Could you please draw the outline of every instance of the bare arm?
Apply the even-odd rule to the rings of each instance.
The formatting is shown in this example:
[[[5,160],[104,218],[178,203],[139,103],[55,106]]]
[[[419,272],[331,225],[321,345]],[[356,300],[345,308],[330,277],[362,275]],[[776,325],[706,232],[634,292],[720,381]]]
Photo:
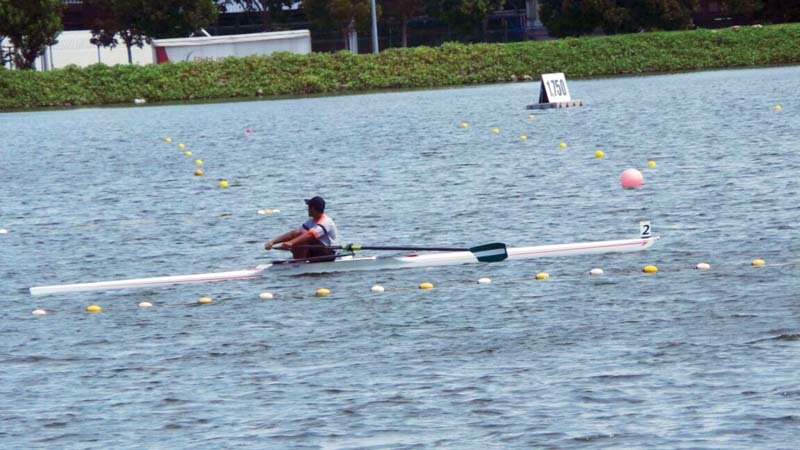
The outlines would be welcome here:
[[[297,235],[290,239],[284,242],[282,247],[285,249],[291,249],[295,245],[302,245],[307,244],[311,242],[315,239],[314,235],[308,231],[302,231],[297,233]]]
[[[302,232],[298,230],[291,230],[267,242],[264,246],[266,250],[270,250],[277,244],[285,242],[290,241],[302,234],[307,234],[307,232]]]

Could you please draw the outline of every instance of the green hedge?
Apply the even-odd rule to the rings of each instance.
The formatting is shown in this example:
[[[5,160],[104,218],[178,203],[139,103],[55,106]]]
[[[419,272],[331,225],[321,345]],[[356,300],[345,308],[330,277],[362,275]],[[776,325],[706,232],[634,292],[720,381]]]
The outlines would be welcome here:
[[[326,94],[386,89],[437,87],[537,79],[541,73],[564,71],[569,78],[697,70],[716,68],[800,64],[800,23],[774,26],[676,32],[664,32],[500,44],[463,45],[450,43],[434,48],[389,49],[379,54],[354,55],[346,52],[303,55],[281,53],[266,57],[228,58],[222,61],[182,63],[141,66],[112,66],[96,65],[85,68],[70,67],[49,72],[15,71],[0,69],[0,110],[54,106],[129,103],[135,98],[146,98],[149,102]]]

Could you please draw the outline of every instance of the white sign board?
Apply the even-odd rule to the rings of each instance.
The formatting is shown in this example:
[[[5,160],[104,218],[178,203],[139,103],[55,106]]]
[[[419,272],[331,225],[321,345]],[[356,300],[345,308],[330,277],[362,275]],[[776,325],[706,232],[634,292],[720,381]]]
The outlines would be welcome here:
[[[229,56],[243,57],[253,55],[268,55],[275,52],[288,52],[300,54],[309,54],[311,50],[310,32],[306,30],[294,30],[289,31],[217,36],[152,40],[153,53],[155,62],[160,63],[183,61],[221,60]]]
[[[640,224],[640,237],[646,239],[648,239],[652,237],[652,232],[651,225],[650,221],[641,221]]]
[[[541,74],[541,83],[539,103],[571,102],[571,98],[567,86],[564,73]]]

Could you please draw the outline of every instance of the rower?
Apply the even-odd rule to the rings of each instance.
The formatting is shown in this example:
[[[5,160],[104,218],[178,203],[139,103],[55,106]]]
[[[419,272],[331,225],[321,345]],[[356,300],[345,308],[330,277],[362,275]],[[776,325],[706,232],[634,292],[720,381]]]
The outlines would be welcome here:
[[[314,258],[314,262],[335,260],[335,252],[331,247],[337,246],[337,230],[334,221],[328,216],[324,214],[325,208],[325,202],[323,198],[316,196],[312,198],[304,200],[308,208],[309,219],[298,229],[289,231],[267,242],[264,247],[269,250],[274,247],[292,252],[294,259],[301,259]]]

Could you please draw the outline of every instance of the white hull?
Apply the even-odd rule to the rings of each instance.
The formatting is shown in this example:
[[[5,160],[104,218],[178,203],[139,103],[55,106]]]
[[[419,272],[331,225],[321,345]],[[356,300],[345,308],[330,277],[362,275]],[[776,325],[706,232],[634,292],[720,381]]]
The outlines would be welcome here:
[[[235,271],[110,281],[61,285],[32,287],[30,291],[33,296],[86,291],[94,291],[146,287],[153,287],[176,284],[249,279],[258,278],[267,268],[271,272],[290,275],[347,271],[382,270],[429,267],[478,263],[476,255],[469,251],[435,252],[416,255],[367,257],[357,257],[347,256],[331,262],[271,264],[260,265],[254,268]],[[507,248],[508,260],[520,260],[549,257],[611,253],[634,252],[644,250],[652,246],[657,237],[621,240],[511,248]]]
[[[35,296],[60,293],[67,293],[85,291],[96,291],[145,287],[154,287],[177,284],[248,279],[259,278],[263,270],[270,265],[263,265],[255,268],[235,271],[158,277],[110,281],[34,287],[30,288],[30,293]]]
[[[359,257],[349,257],[330,262],[275,264],[270,268],[270,272],[295,275],[300,274],[323,273],[346,271],[383,270],[443,266],[479,263],[474,254],[468,251],[461,252],[438,252],[415,255]],[[548,257],[610,253],[632,252],[644,250],[652,246],[657,238],[643,239],[643,238],[634,239],[566,244],[559,244],[527,247],[507,248],[508,260],[521,260]]]

